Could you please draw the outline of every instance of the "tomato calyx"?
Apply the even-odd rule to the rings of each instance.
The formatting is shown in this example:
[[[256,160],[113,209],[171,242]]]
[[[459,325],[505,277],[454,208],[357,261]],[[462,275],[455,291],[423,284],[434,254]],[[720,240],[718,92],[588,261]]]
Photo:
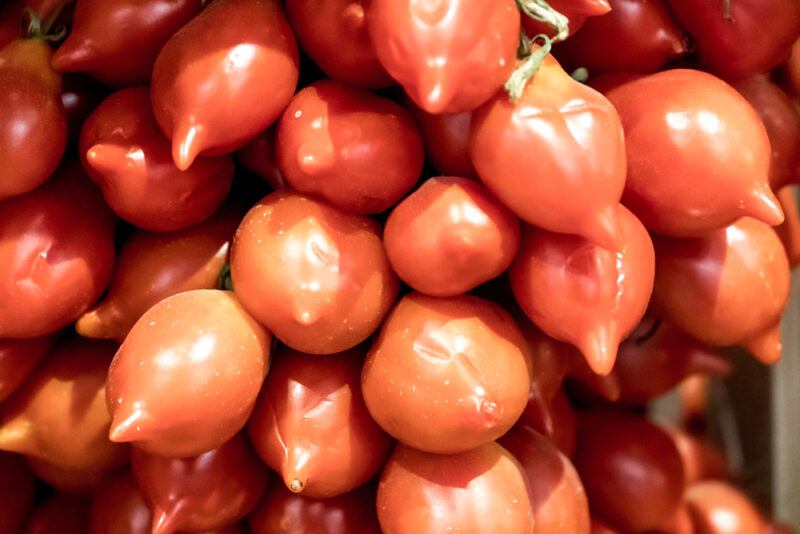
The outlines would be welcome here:
[[[65,38],[67,34],[67,29],[65,25],[54,26],[61,15],[65,7],[72,2],[65,2],[53,11],[53,13],[46,19],[42,20],[38,14],[31,7],[26,7],[23,13],[23,19],[28,21],[27,28],[25,33],[28,38],[33,38],[40,39],[47,42],[56,43]]]
[[[552,8],[545,0],[517,0],[517,4],[521,12],[531,18],[537,21],[548,25],[557,31],[551,39],[556,42],[565,40],[569,34],[569,18]]]
[[[503,88],[507,91],[512,102],[517,100],[522,94],[528,81],[537,73],[544,58],[550,53],[553,41],[546,34],[539,34],[529,40],[528,47],[530,51],[506,82]],[[542,40],[542,45],[535,49],[532,47],[538,40]],[[520,38],[525,41],[528,39],[524,36]]]
[[[231,273],[230,263],[226,262],[222,267],[218,276],[217,289],[224,290],[233,291],[234,289]]]

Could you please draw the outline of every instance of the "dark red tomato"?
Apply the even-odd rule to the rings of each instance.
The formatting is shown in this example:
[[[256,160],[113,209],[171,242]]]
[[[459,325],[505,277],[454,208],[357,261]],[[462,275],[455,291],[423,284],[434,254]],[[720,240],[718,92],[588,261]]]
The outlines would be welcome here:
[[[44,182],[55,170],[66,148],[67,136],[66,115],[61,100],[62,79],[50,66],[51,49],[45,41],[32,38],[14,40],[0,51],[0,168],[4,169],[0,178],[0,201],[31,191]]]
[[[642,417],[609,410],[593,410],[579,416],[578,443],[575,458],[575,465],[580,475],[594,513],[626,532],[641,532],[658,528],[667,522],[678,507],[684,488],[684,478],[681,459],[676,448],[668,434]]]
[[[61,72],[86,72],[96,79],[113,86],[129,86],[149,83],[151,72],[160,50],[173,34],[200,12],[203,0],[116,0],[112,2],[105,0],[78,0],[74,11],[70,34],[53,56],[52,63],[55,69]]]
[[[305,354],[284,347],[277,353],[248,425],[249,435],[260,457],[282,477],[284,483],[292,492],[315,498],[327,498],[341,495],[363,484],[377,473],[385,462],[392,442],[370,416],[361,394],[361,369],[366,350],[356,349],[324,357]]]
[[[245,311],[232,292],[213,290],[192,290],[168,297],[151,308],[136,322],[117,353],[108,372],[107,393],[109,411],[113,419],[109,437],[116,442],[134,442],[136,446],[153,454],[170,457],[194,456],[219,447],[243,428],[252,411],[269,365],[271,336]]]
[[[23,534],[84,534],[88,531],[90,502],[88,498],[62,493],[57,493],[38,506],[34,511],[25,529]]]
[[[130,472],[126,470],[111,476],[94,492],[91,505],[89,534],[149,534],[152,521],[152,514],[145,501],[143,496]]]
[[[621,534],[621,533],[611,528],[596,518],[592,518],[591,525],[591,534]]]
[[[761,222],[745,216],[734,224],[701,238],[684,239],[662,238],[655,240],[657,263],[653,301],[654,309],[674,324],[702,342],[713,346],[744,345],[756,357],[764,363],[773,363],[779,359],[781,351],[780,319],[789,297],[790,273],[787,257],[779,238],[773,229]]]
[[[526,343],[514,320],[499,306],[487,300],[465,295],[447,298],[438,298],[412,293],[402,299],[388,317],[370,351],[362,372],[362,392],[372,417],[391,435],[408,446],[433,453],[456,453],[468,450],[493,440],[505,433],[521,415],[528,399],[530,386],[530,360]]]
[[[767,524],[761,513],[744,493],[729,483],[721,481],[707,481],[697,483],[687,488],[685,497],[695,528],[695,534],[746,534],[766,532]]]
[[[509,266],[519,246],[520,230],[517,218],[479,184],[466,178],[452,177],[435,177],[424,182],[422,186],[396,206],[387,220],[384,231],[384,246],[392,267],[401,279],[417,291],[433,296],[455,296],[467,292],[481,284],[502,274]]]
[[[111,277],[114,260],[113,219],[99,192],[83,174],[79,165],[72,164],[63,168],[54,179],[34,192],[0,203],[0,337],[26,338],[39,336],[54,332],[72,322],[99,298]]]
[[[800,96],[800,38],[798,38],[792,46],[789,59],[787,60],[785,68],[785,83],[788,90],[795,98]]]
[[[657,529],[647,534],[696,534],[691,515],[685,502],[681,502],[676,510],[666,523]]]
[[[469,138],[473,112],[469,111],[451,114],[431,114],[417,107],[407,96],[403,101],[403,105],[411,114],[418,126],[423,139],[427,156],[430,162],[440,175],[449,176],[462,176],[467,178],[476,179],[477,175],[470,157]]]
[[[569,33],[571,35],[578,31],[589,17],[593,17],[607,14],[612,8],[608,0],[549,0],[548,4],[557,12],[567,17]],[[553,36],[554,32],[552,27],[529,16],[523,14],[522,19],[522,26],[528,36],[532,38],[537,35],[542,33]]]
[[[379,59],[390,75],[401,84],[412,100],[421,108],[430,113],[455,113],[474,109],[490,98],[505,82],[513,70],[519,38],[520,17],[516,4],[511,0],[446,0],[434,2],[419,2],[412,0],[372,0],[368,10],[368,28]]]
[[[562,390],[548,404],[542,405],[530,399],[523,413],[518,420],[518,426],[527,427],[543,435],[555,445],[566,456],[571,457],[574,453],[576,442],[576,416],[568,398]]]
[[[26,467],[22,457],[7,453],[0,452],[0,497],[0,517],[2,517],[2,532],[6,534],[14,534],[20,532],[34,503],[35,493],[35,478]]]
[[[800,33],[800,7],[795,1],[779,0],[734,0],[729,2],[701,0],[668,0],[673,12],[680,23],[692,37],[701,60],[715,72],[730,79],[743,77],[767,71],[784,61],[788,56],[790,48]]]
[[[57,340],[57,335],[25,339],[6,339],[0,340],[0,402],[5,400],[24,383],[25,383],[43,359],[50,351]]]
[[[279,168],[275,157],[276,131],[276,127],[270,127],[258,135],[243,148],[237,152],[237,161],[248,170],[258,175],[262,178],[274,189],[281,189],[287,187]]]
[[[515,318],[520,326],[531,351],[533,373],[532,392],[536,391],[543,404],[548,406],[560,392],[563,382],[567,375],[576,349],[569,345],[558,341],[545,334],[539,329],[522,313],[517,313]]]
[[[611,10],[608,14],[588,19],[580,31],[554,48],[554,54],[568,70],[584,67],[592,75],[605,72],[654,72],[669,62],[689,53],[689,39],[677,25],[665,4],[665,0],[611,0]],[[613,48],[613,53],[609,53],[609,47]]]
[[[538,73],[528,82],[522,95],[516,102],[511,102],[505,92],[500,92],[474,114],[471,137],[471,157],[480,178],[494,194],[523,220],[550,231],[582,235],[606,248],[615,249],[621,241],[617,208],[625,183],[625,147],[621,125],[615,109],[601,94],[571,78],[551,56],[546,56]]]
[[[166,458],[150,455],[141,450],[133,448],[131,458],[133,474],[153,513],[152,534],[171,534],[182,529],[194,532],[221,528],[234,523],[248,514],[257,504],[265,491],[268,481],[268,472],[260,461],[243,435],[238,434],[218,448],[198,456],[185,458]]]
[[[545,437],[529,428],[517,427],[499,439],[499,443],[515,456],[522,466],[530,484],[530,496],[534,519],[534,534],[555,534],[559,533],[582,534],[589,534],[590,528],[589,506],[583,486],[577,472],[567,457],[563,454]]]
[[[652,242],[645,228],[626,208],[617,205],[622,245],[615,253],[578,236],[555,233],[528,227],[523,231],[523,242],[509,273],[513,290],[519,304],[531,320],[548,335],[576,346],[580,350],[595,373],[607,376],[614,364],[619,344],[636,326],[646,311],[653,285],[655,262]]]
[[[173,36],[162,49],[154,66],[152,78],[152,98],[155,115],[162,130],[172,141],[172,158],[180,170],[187,170],[198,155],[217,155],[226,154],[242,147],[277,119],[293,95],[298,79],[298,52],[294,36],[278,0],[214,0],[196,17]]]
[[[277,129],[276,159],[287,185],[303,193],[319,196],[342,210],[354,213],[375,213],[382,212],[398,202],[416,183],[422,170],[424,155],[422,140],[411,117],[403,108],[389,100],[336,81],[324,80],[312,84],[296,94],[284,112]]]
[[[107,90],[98,82],[86,75],[80,74],[68,74],[63,76],[61,98],[66,114],[70,145],[77,144],[83,124],[90,114],[102,101]]]
[[[374,221],[362,216],[346,213],[314,199],[286,190],[272,193],[260,201],[245,217],[235,235],[231,256],[231,273],[236,291],[244,306],[282,342],[299,351],[315,354],[329,354],[342,351],[361,343],[377,329],[394,301],[399,285],[385,255],[380,237],[380,228]]]
[[[695,70],[675,69],[636,79],[610,90],[607,95],[619,112],[625,132],[628,171],[623,202],[651,231],[681,237],[702,235],[725,226],[746,215],[758,218],[771,225],[779,224],[784,217],[768,183],[770,149],[767,133],[758,115],[744,98],[731,87],[712,75]]]
[[[798,211],[797,189],[793,187],[784,187],[777,194],[785,216],[784,223],[774,228],[783,243],[789,261],[790,269],[800,264],[800,211]]]
[[[673,440],[682,460],[686,484],[690,485],[699,481],[713,479],[728,479],[731,472],[724,452],[711,442],[703,438],[691,435],[687,431],[676,428],[665,428]]]
[[[375,508],[375,487],[372,483],[348,493],[329,499],[316,499],[293,493],[281,484],[275,484],[270,487],[263,501],[249,517],[249,523],[253,534],[381,534]]]
[[[29,468],[37,478],[56,490],[72,494],[87,494],[93,492],[108,475],[111,470],[107,468],[82,470],[67,469],[37,457],[29,456],[25,458]],[[128,455],[126,451],[125,461],[126,463]]]
[[[122,218],[138,227],[153,231],[174,231],[192,226],[210,217],[223,202],[232,182],[234,167],[232,157],[198,158],[191,167],[184,171],[179,170],[172,161],[170,144],[159,129],[153,114],[148,90],[144,88],[132,88],[118,91],[107,98],[85,122],[80,139],[80,152],[84,168],[101,188],[108,204]]]
[[[150,308],[165,298],[181,292],[199,289],[214,289],[218,286],[220,274],[226,261],[233,234],[240,218],[237,212],[224,211],[205,222],[182,231],[173,233],[152,233],[141,231],[134,232],[122,246],[108,291],[102,300],[78,319],[75,328],[80,335],[91,338],[114,339],[122,343],[135,322]]]
[[[288,0],[285,4],[288,17],[301,47],[325,73],[328,77],[368,89],[386,88],[394,82],[379,61],[369,37],[366,13],[372,0]]]
[[[534,534],[534,519],[527,478],[521,466],[509,452],[495,442],[490,442],[478,447],[456,454],[444,455],[421,452],[403,445],[398,445],[387,463],[380,480],[377,497],[377,511],[383,534],[437,534],[448,532],[463,534],[501,533],[508,534]]]

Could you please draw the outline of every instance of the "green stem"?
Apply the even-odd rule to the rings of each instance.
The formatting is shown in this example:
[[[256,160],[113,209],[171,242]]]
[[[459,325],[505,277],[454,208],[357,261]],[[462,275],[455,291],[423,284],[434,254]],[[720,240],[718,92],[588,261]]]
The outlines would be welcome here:
[[[49,42],[57,42],[63,39],[67,33],[66,27],[60,26],[54,29],[53,27],[65,9],[74,2],[70,0],[61,3],[44,22],[37,13],[32,8],[28,7],[23,11],[24,16],[29,20],[27,31],[28,38],[37,38]]]
[[[556,34],[552,37],[552,41],[557,42],[565,40],[569,35],[569,19],[551,7],[546,0],[516,0],[521,12],[537,21],[547,24],[555,30]]]
[[[217,288],[219,289],[233,291],[234,289],[231,274],[230,264],[226,262],[223,266],[218,276]]]
[[[589,73],[587,68],[581,67],[576,69],[572,72],[570,76],[575,80],[582,83],[586,83],[589,78]]]
[[[544,58],[549,54],[552,46],[552,41],[546,34],[540,34],[531,39],[531,44],[541,39],[543,42],[542,46],[532,52],[512,74],[504,86],[509,95],[512,102],[517,100],[522,94],[527,83],[538,71]]]

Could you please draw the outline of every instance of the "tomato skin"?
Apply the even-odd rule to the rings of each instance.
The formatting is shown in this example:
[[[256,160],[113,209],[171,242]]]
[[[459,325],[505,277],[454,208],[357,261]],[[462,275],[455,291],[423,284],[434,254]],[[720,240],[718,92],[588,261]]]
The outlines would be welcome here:
[[[699,236],[725,226],[746,215],[758,218],[771,225],[779,224],[784,217],[768,183],[770,148],[767,133],[760,119],[748,102],[731,87],[712,75],[695,70],[675,69],[636,79],[610,90],[607,95],[619,112],[625,132],[628,171],[623,202],[653,232],[679,237]]]
[[[38,39],[20,39],[13,41],[0,51],[0,167],[4,169],[0,183],[0,201],[31,191],[48,179],[55,170],[65,150],[67,141],[67,127],[66,116],[61,100],[62,77],[53,71],[49,64],[51,52],[47,43]]]
[[[738,489],[730,483],[722,481],[705,481],[688,486],[686,493],[686,502],[694,522],[696,534],[739,534],[763,532],[767,532],[767,525],[765,520],[754,504]]]
[[[701,480],[728,479],[731,473],[724,452],[713,443],[676,427],[666,429],[676,446],[682,460],[686,484],[690,485]]]
[[[281,189],[286,187],[285,181],[277,164],[275,156],[276,134],[276,127],[270,127],[257,136],[244,147],[237,152],[236,156],[237,162],[243,166],[248,170],[258,175],[274,190]]]
[[[431,114],[417,107],[407,96],[403,101],[403,105],[413,117],[423,138],[426,154],[430,162],[440,175],[447,176],[460,176],[472,179],[478,178],[470,156],[469,140],[473,113],[469,111],[451,114]]]
[[[499,93],[474,113],[471,136],[471,159],[482,181],[500,200],[526,222],[556,232],[580,234],[607,248],[617,248],[619,232],[616,208],[625,185],[625,147],[620,120],[614,108],[601,94],[569,77],[551,55],[547,56],[535,77],[528,82],[522,95],[514,104],[504,92]]]
[[[589,17],[601,16],[610,12],[612,8],[608,0],[549,0],[549,5],[555,10],[568,18],[569,22],[569,34],[572,35],[578,31]],[[543,33],[552,36],[554,32],[553,28],[548,25],[535,20],[531,17],[522,15],[522,26],[526,33],[530,38]]]
[[[46,501],[36,507],[26,526],[25,534],[51,534],[55,533],[64,534],[86,534],[88,527],[90,502],[86,497],[60,492],[55,494]]]
[[[57,339],[55,335],[25,339],[0,339],[0,402],[4,401],[15,391],[26,382],[46,355],[50,352]]]
[[[777,194],[786,218],[783,223],[774,229],[780,238],[784,246],[789,262],[790,268],[794,269],[800,262],[800,211],[798,209],[796,188],[787,186],[781,189]]]
[[[201,11],[203,0],[126,0],[110,2],[106,0],[78,0],[74,11],[70,33],[52,57],[53,68],[61,72],[87,72],[94,78],[108,85],[122,87],[148,83],[159,51],[172,35]]]
[[[570,458],[574,453],[576,442],[576,416],[567,396],[563,391],[559,391],[549,404],[543,405],[536,399],[530,399],[516,426],[526,428],[544,436],[565,455]]]
[[[513,0],[449,0],[431,3],[422,3],[411,0],[372,0],[368,13],[368,27],[378,58],[391,76],[401,84],[411,99],[421,108],[430,113],[455,113],[474,109],[490,98],[504,84],[514,67],[519,36],[520,16]]]
[[[3,517],[3,525],[8,533],[15,533],[20,532],[34,503],[35,495],[35,479],[26,467],[21,456],[0,452],[0,471],[3,475],[0,479],[0,517]]]
[[[104,86],[87,75],[81,74],[68,74],[63,76],[61,96],[62,104],[65,110],[68,128],[68,147],[78,144],[81,130],[85,121],[107,95],[107,90]]]
[[[790,48],[800,34],[800,9],[796,2],[781,0],[738,0],[730,3],[730,18],[725,17],[724,2],[710,2],[706,0],[668,0],[671,8],[678,21],[692,37],[701,61],[710,67],[713,72],[730,79],[743,77],[768,71],[786,59]]]
[[[119,91],[109,96],[85,122],[80,138],[80,151],[83,165],[89,175],[102,189],[107,202],[120,217],[142,229],[161,232],[174,231],[192,226],[210,217],[224,201],[233,179],[234,167],[232,157],[198,158],[189,169],[182,171],[173,164],[169,142],[160,131],[153,115],[148,90],[144,88],[132,88]]]
[[[161,129],[172,141],[172,157],[179,169],[186,171],[199,154],[210,156],[226,154],[242,147],[277,119],[292,97],[298,78],[298,49],[292,32],[278,0],[214,0],[196,17],[175,34],[160,51],[153,70],[151,91],[154,112]]]
[[[72,322],[99,298],[111,277],[114,263],[113,216],[103,202],[100,194],[83,174],[79,165],[71,164],[61,169],[57,176],[39,189],[0,204],[0,322],[0,338],[30,338],[52,333]]]
[[[403,108],[389,100],[336,81],[325,80],[314,83],[298,92],[289,104],[278,124],[276,144],[276,159],[287,184],[299,192],[318,196],[344,211],[363,214],[382,212],[397,203],[416,183],[422,170],[424,155],[422,140],[412,119]]]
[[[785,77],[784,84],[788,92],[796,99],[800,94],[800,38],[798,38],[792,46],[789,58],[786,63],[784,73]]]

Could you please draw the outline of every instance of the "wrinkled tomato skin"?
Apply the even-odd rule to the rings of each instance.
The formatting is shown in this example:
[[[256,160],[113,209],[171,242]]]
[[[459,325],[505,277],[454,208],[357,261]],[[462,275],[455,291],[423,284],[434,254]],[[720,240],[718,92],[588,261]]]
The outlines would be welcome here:
[[[478,179],[477,173],[471,161],[469,139],[473,113],[469,111],[450,114],[431,114],[417,107],[407,96],[402,103],[415,120],[423,139],[427,156],[430,162],[440,175],[447,176],[459,176],[472,179]]]
[[[278,0],[215,0],[171,38],[161,50],[154,66],[151,91],[154,112],[161,129],[172,141],[173,160],[181,170],[186,170],[199,154],[210,156],[226,154],[242,147],[277,119],[293,95],[298,78],[298,50],[293,34]]]
[[[239,163],[248,170],[258,175],[274,190],[285,188],[286,184],[279,168],[275,157],[276,131],[276,127],[269,127],[257,136],[244,147],[237,152],[236,158]]]
[[[490,98],[504,83],[513,70],[519,35],[520,17],[516,6],[512,0],[498,0],[491,2],[480,0],[447,0],[443,2],[421,3],[410,0],[372,0],[368,13],[368,26],[372,41],[379,59],[390,75],[401,84],[410,98],[421,108],[430,113],[455,113],[474,109]]]
[[[0,402],[4,401],[26,381],[36,369],[39,364],[51,350],[57,340],[56,335],[25,339],[0,339]]]
[[[766,521],[753,503],[738,489],[729,483],[721,481],[705,481],[688,486],[686,493],[686,502],[695,527],[695,534],[738,534],[766,532],[767,526]]]
[[[612,9],[608,0],[550,0],[548,3],[552,8],[566,17],[569,22],[569,35],[572,35],[578,31],[589,17],[605,15]],[[554,32],[552,27],[547,24],[537,21],[531,17],[522,15],[522,26],[528,36],[532,38],[539,34],[543,33],[552,37]]]
[[[52,59],[53,68],[61,72],[86,72],[96,79],[111,86],[123,87],[149,83],[151,73],[159,51],[173,34],[200,12],[203,4],[202,0],[126,0],[110,2],[106,0],[78,0],[74,11],[70,34],[57,50]]]
[[[90,502],[88,498],[64,493],[56,493],[46,501],[38,505],[34,511],[25,529],[23,534],[86,534],[89,524],[89,518]]]
[[[0,472],[2,476],[0,480],[0,515],[3,519],[3,533],[13,534],[20,532],[34,504],[35,494],[35,478],[26,467],[22,457],[8,453],[0,452]]]
[[[392,101],[336,81],[324,80],[312,84],[297,93],[287,107],[278,124],[276,144],[276,157],[280,170],[288,185],[300,192],[320,197],[344,211],[363,214],[382,212],[397,203],[416,183],[422,170],[424,155],[422,140],[413,121],[407,112]]]

